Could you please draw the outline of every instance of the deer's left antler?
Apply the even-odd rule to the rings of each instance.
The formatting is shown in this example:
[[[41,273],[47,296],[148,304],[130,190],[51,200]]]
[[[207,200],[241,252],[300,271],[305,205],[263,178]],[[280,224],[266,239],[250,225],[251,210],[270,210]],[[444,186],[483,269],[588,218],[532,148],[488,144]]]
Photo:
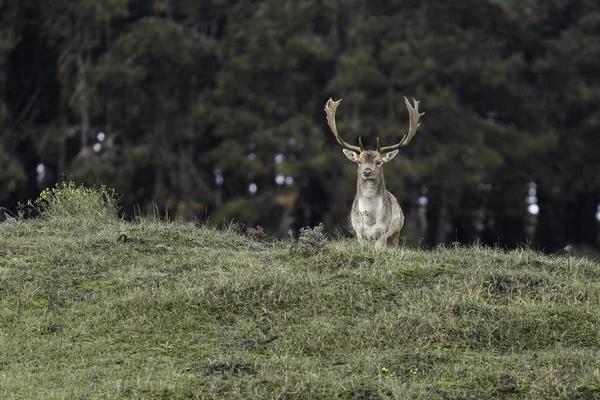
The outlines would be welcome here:
[[[408,110],[410,121],[409,130],[407,134],[403,136],[400,142],[394,145],[382,147],[380,148],[378,139],[377,144],[378,150],[381,154],[389,152],[408,145],[411,140],[416,133],[418,128],[420,124],[419,119],[426,112],[419,113],[418,107],[419,105],[419,101],[416,101],[413,97],[414,104],[414,108],[410,103],[406,97],[404,97],[405,102]]]

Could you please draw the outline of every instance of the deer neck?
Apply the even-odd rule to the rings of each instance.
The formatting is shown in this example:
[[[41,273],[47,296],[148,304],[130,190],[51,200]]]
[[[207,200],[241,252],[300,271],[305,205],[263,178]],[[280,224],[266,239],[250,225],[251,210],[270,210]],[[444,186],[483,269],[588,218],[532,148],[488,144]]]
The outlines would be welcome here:
[[[357,182],[357,198],[368,199],[375,199],[383,197],[385,192],[385,185],[384,180],[383,173],[375,179],[367,180],[359,176]]]

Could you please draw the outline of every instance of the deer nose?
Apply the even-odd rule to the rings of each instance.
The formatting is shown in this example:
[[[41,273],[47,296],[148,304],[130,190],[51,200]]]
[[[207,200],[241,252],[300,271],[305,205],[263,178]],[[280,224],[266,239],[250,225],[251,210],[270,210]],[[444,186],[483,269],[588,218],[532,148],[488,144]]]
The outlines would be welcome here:
[[[370,177],[372,174],[372,169],[368,168],[365,168],[363,171],[363,175],[366,177]]]

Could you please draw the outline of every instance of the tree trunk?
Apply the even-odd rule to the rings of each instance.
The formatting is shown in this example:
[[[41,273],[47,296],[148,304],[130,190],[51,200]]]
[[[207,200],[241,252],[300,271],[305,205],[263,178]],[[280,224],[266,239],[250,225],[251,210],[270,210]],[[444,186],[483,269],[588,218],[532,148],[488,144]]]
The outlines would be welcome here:
[[[60,109],[61,132],[60,139],[60,146],[58,158],[57,163],[57,175],[61,174],[65,171],[66,167],[66,140],[69,135],[68,130],[68,126],[65,114],[64,106],[61,106]]]
[[[80,151],[85,151],[88,146],[88,137],[90,129],[90,94],[87,79],[87,75],[89,68],[90,61],[84,58],[80,53],[77,58],[78,72],[79,80],[76,91],[76,99],[81,120],[80,141]]]
[[[449,218],[448,207],[444,191],[443,184],[440,187],[440,199],[438,212],[437,219],[436,230],[434,238],[435,244],[445,243],[447,239]]]
[[[393,122],[396,120],[395,115],[395,91],[392,83],[390,79],[388,82],[386,94],[387,96],[388,119]]]
[[[339,13],[337,3],[333,7],[331,22],[331,26],[330,30],[333,41],[334,50],[335,58],[335,74],[339,73],[341,68],[339,60],[339,55],[341,47],[341,41],[339,35],[339,24],[338,26],[339,18]]]

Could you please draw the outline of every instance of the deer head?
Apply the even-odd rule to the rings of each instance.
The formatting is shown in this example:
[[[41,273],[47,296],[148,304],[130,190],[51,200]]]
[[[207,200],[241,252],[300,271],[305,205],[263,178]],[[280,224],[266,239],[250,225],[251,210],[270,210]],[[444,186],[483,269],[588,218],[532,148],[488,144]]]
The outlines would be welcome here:
[[[419,126],[419,118],[425,114],[418,111],[419,102],[413,99],[414,103],[414,108],[410,103],[406,97],[404,99],[409,113],[410,123],[408,133],[395,145],[380,147],[379,137],[377,140],[377,148],[375,151],[369,150],[364,150],[361,138],[359,137],[359,146],[354,146],[349,144],[342,139],[338,133],[335,120],[335,114],[338,106],[342,99],[334,101],[330,98],[325,106],[328,124],[338,143],[344,147],[343,152],[348,159],[358,164],[358,172],[359,182],[372,180],[377,181],[382,181],[383,175],[382,164],[391,161],[398,153],[400,148],[408,145],[415,134]]]

